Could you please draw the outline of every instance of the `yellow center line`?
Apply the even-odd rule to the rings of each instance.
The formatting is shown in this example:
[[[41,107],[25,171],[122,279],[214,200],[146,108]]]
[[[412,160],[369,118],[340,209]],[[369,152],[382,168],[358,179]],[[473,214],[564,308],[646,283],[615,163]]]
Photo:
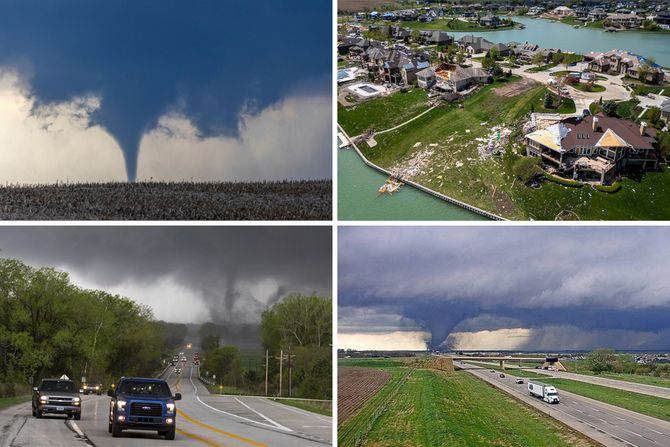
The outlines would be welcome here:
[[[258,447],[269,447],[266,445],[258,442],[232,433],[221,430],[217,428],[201,422],[184,413],[184,412],[178,409],[177,412],[185,419],[195,424],[207,429],[244,442],[250,444],[254,445]]]
[[[176,432],[201,442],[212,447],[226,447],[222,445],[221,445],[195,434],[191,433],[185,431],[180,429],[176,429]]]

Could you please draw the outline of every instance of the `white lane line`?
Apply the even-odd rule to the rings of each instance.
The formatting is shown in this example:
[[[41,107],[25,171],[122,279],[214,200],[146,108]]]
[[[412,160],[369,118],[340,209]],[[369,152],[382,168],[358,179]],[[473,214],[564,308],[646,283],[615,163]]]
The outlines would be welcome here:
[[[253,408],[246,404],[236,397],[235,396],[235,400],[242,405],[253,412],[272,424],[276,426],[278,428],[287,431],[294,431],[274,421]]]
[[[291,411],[305,416],[312,416],[320,420],[329,423],[333,422],[325,417],[324,417],[315,413],[312,413],[295,408],[287,405],[283,405],[275,402],[269,399],[265,402],[275,406],[280,407],[285,410]]]
[[[206,407],[216,412],[232,417],[237,418],[244,421],[276,430],[278,427],[273,425],[267,424],[249,419],[241,416],[218,409],[214,407],[203,402],[197,394],[197,388],[195,384],[192,379],[192,367],[190,371],[189,379],[194,389],[195,396],[197,401]],[[293,431],[288,429],[284,429],[288,431]]]

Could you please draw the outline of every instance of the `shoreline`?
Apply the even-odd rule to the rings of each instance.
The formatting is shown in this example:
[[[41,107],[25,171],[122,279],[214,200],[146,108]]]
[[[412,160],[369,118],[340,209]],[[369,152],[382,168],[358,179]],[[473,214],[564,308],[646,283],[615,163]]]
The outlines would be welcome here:
[[[507,219],[490,212],[466,203],[444,194],[433,190],[411,180],[400,180],[405,184],[411,186],[420,191],[431,195],[446,202],[460,207],[468,211],[494,221],[506,221]],[[392,173],[368,160],[350,137],[338,123],[337,128],[347,139],[351,143],[351,147],[355,150],[358,155],[367,166],[380,172],[390,177],[394,177]],[[343,150],[338,148],[337,150]]]

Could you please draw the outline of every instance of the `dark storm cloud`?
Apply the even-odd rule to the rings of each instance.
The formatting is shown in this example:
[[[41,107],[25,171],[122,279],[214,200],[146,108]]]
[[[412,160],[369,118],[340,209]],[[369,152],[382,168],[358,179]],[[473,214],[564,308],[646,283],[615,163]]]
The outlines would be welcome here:
[[[670,263],[666,252],[670,242],[670,229],[665,227],[441,227],[341,228],[339,243],[339,305],[350,309],[340,319],[340,326],[347,332],[373,332],[371,323],[358,324],[355,316],[363,309],[371,312],[396,315],[404,324],[395,328],[402,331],[409,321],[431,333],[431,346],[440,345],[454,331],[475,331],[511,328],[529,328],[540,331],[547,327],[569,326],[592,333],[611,331],[630,331],[646,334],[659,334],[670,328],[670,278],[667,274]],[[657,336],[650,343],[662,342]]]
[[[155,127],[158,117],[175,107],[197,125],[203,137],[218,135],[237,136],[240,112],[253,113],[279,101],[288,95],[330,94],[331,2],[290,0],[281,1],[157,0],[118,0],[110,1],[72,0],[49,1],[39,0],[0,0],[0,65],[13,67],[29,77],[29,83],[40,104],[69,100],[74,96],[92,93],[102,97],[102,105],[95,119],[112,134],[123,149],[129,179],[135,179],[138,147],[144,132]]]
[[[211,320],[220,323],[232,323],[259,322],[261,310],[292,292],[307,293],[315,292],[325,296],[331,296],[331,240],[329,227],[23,227],[0,227],[0,256],[20,259],[35,266],[57,266],[96,286],[113,289],[123,286],[130,297],[137,300],[142,298],[132,295],[133,288],[145,289],[168,279],[187,291],[185,295],[204,302]],[[169,306],[174,297],[166,296],[162,305]],[[155,314],[160,315],[160,309],[154,309]]]

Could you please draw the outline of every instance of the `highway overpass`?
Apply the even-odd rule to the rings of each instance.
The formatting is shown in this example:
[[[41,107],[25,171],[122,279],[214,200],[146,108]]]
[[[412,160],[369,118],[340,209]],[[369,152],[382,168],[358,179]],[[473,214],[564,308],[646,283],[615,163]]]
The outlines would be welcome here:
[[[502,369],[505,369],[507,363],[535,363],[540,364],[544,368],[552,367],[560,371],[565,371],[566,369],[561,363],[559,358],[554,356],[542,357],[521,357],[499,356],[450,356],[444,355],[444,357],[448,357],[456,361],[466,361],[497,362]]]

